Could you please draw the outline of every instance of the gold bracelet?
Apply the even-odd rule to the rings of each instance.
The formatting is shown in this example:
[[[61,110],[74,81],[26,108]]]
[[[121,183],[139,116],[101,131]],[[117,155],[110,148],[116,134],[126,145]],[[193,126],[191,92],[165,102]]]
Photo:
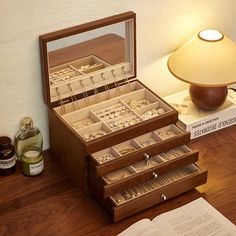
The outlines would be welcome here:
[[[119,153],[122,155],[124,155],[132,152],[136,150],[135,148],[129,148],[125,149],[119,150]]]

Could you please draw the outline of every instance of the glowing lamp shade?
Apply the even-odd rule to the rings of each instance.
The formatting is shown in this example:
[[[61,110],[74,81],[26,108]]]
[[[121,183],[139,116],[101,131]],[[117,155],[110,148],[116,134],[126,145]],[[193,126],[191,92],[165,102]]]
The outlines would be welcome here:
[[[201,32],[193,37],[171,55],[168,60],[168,68],[173,75],[179,79],[190,84],[190,96],[194,104],[200,108],[205,109],[214,109],[222,105],[226,98],[227,94],[227,85],[232,84],[236,82],[236,45],[227,37],[217,30],[209,29]]]

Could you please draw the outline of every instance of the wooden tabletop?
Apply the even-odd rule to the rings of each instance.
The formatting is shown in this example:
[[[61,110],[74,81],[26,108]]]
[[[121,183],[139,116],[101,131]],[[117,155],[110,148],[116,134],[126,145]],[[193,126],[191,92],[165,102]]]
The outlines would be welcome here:
[[[27,177],[21,174],[19,165],[14,175],[6,177],[0,177],[0,236],[19,235],[42,235],[46,236],[83,235],[116,235],[135,222],[143,218],[153,218],[162,213],[183,205],[199,197],[203,197],[231,221],[236,225],[236,125],[194,140],[189,145],[192,149],[200,151],[198,165],[203,169],[208,169],[208,183],[193,190],[188,192],[119,222],[115,224],[112,223],[109,215],[103,207],[91,196],[87,196],[78,190],[55,164],[50,158],[47,152],[45,154],[46,166],[45,170],[40,176],[34,177]]]

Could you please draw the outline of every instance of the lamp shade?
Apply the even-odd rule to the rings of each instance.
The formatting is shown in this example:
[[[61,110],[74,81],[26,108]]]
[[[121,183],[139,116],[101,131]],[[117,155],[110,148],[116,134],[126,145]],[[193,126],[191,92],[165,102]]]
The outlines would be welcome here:
[[[218,31],[213,30],[206,30],[201,32],[193,37],[171,55],[168,60],[168,67],[170,71],[174,76],[183,81],[193,85],[208,87],[218,87],[227,85],[232,84],[236,82],[236,45],[229,38],[222,34]],[[214,34],[210,34],[206,31],[210,31]]]

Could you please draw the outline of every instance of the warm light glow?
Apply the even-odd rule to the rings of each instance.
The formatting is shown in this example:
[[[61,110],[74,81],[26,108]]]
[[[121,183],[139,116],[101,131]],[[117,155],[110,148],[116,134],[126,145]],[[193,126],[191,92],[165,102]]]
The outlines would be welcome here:
[[[176,77],[183,81],[194,85],[210,87],[219,87],[232,84],[236,82],[236,68],[235,64],[236,60],[236,44],[232,41],[225,35],[218,31],[214,30],[204,30],[190,39],[182,46],[173,53],[169,58],[168,63],[168,67],[171,73]]]
[[[220,32],[216,30],[210,29],[206,30],[204,30],[199,33],[199,37],[204,40],[209,41],[218,41],[222,39],[223,38],[223,34]]]

